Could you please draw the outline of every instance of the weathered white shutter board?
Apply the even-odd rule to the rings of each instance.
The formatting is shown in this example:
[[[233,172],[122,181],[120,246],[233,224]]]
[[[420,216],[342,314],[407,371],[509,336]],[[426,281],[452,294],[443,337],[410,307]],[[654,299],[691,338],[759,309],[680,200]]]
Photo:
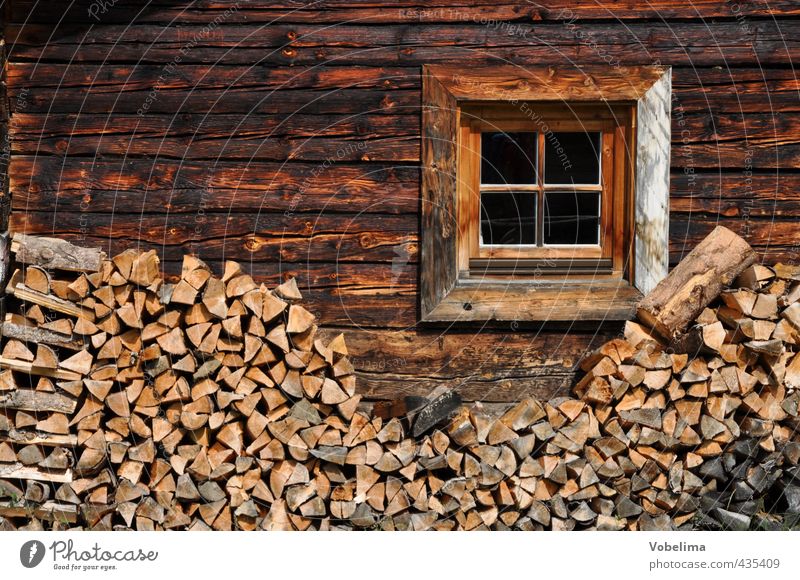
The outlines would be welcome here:
[[[636,287],[645,295],[668,274],[669,238],[669,193],[671,126],[671,69],[667,69],[663,76],[654,84],[638,102],[637,111],[635,198],[635,264],[634,275]]]

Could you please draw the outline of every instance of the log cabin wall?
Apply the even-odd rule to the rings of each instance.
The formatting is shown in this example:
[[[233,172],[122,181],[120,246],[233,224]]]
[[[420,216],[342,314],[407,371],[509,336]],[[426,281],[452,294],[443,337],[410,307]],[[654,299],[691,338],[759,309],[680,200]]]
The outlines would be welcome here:
[[[137,2],[129,0],[58,2],[11,1],[5,26],[9,57],[7,74],[12,152],[10,171],[13,231],[51,235],[114,252],[132,246],[158,249],[167,272],[176,273],[183,254],[192,251],[217,268],[228,258],[247,262],[257,278],[272,284],[293,275],[329,333],[344,329],[364,394],[376,398],[427,393],[438,385],[456,386],[465,398],[504,402],[529,394],[548,396],[568,387],[581,354],[620,332],[620,326],[467,327],[421,328],[418,324],[417,270],[420,199],[420,74],[423,63],[470,65],[564,63],[626,65],[659,63],[673,66],[673,102],[670,252],[673,264],[718,223],[743,235],[767,261],[796,261],[798,253],[797,211],[800,206],[800,89],[792,64],[800,55],[800,4],[794,1],[722,2],[715,0],[598,3],[594,0],[554,0],[542,3],[477,0],[349,0],[318,2],[219,0]]]

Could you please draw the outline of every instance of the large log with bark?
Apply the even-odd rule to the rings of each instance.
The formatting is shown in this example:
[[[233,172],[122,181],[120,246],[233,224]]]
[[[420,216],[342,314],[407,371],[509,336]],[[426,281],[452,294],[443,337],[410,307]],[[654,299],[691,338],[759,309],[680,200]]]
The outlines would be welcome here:
[[[637,318],[667,339],[674,338],[688,326],[710,302],[746,268],[756,261],[756,254],[745,240],[723,226],[718,226],[675,267],[637,307]]]

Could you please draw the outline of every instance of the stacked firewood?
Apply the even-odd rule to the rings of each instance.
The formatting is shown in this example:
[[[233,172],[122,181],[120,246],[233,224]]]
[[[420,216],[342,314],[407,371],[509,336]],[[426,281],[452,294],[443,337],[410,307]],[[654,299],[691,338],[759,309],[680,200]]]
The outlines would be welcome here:
[[[586,355],[575,395],[544,402],[528,399],[506,408],[454,406],[452,393],[444,393],[420,408],[420,401],[376,405],[360,401],[343,336],[323,341],[293,279],[270,291],[229,261],[220,279],[201,261],[187,255],[178,281],[165,283],[154,252],[127,251],[109,260],[102,253],[55,240],[17,236],[13,247],[18,269],[9,281],[0,366],[0,528],[5,529],[364,529],[557,529],[768,528],[794,526],[800,512],[798,412],[800,371],[800,268],[755,265],[753,253],[718,230],[642,302],[639,319],[648,325],[628,322],[623,336]],[[697,269],[711,273],[698,291]],[[712,250],[715,243],[729,248],[725,254]]]
[[[229,261],[220,279],[201,261],[187,255],[179,282],[165,284],[155,252],[126,251],[108,261],[99,251],[79,248],[57,240],[17,236],[13,249],[21,267],[10,278],[6,292],[18,300],[19,312],[9,312],[3,324],[0,399],[0,474],[5,501],[0,510],[8,518],[21,515],[93,527],[252,529],[275,518],[282,522],[276,502],[285,493],[299,521],[326,515],[327,506],[319,503],[333,492],[323,456],[335,462],[349,431],[361,419],[354,416],[359,402],[343,336],[325,344],[316,337],[315,317],[298,303],[302,298],[293,279],[270,291]],[[367,448],[351,445],[351,458]]]

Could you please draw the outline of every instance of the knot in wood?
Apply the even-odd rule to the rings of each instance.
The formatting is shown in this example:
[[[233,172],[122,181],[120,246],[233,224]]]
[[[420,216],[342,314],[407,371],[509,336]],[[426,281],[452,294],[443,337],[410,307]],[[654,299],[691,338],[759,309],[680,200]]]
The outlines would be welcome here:
[[[364,233],[360,235],[359,240],[361,247],[366,248],[373,248],[376,244],[376,237],[371,233]]]
[[[261,243],[255,238],[249,238],[245,240],[244,245],[245,249],[251,252],[255,252],[261,247]]]
[[[43,248],[40,253],[40,256],[43,260],[50,261],[55,257],[55,252],[50,248]]]

